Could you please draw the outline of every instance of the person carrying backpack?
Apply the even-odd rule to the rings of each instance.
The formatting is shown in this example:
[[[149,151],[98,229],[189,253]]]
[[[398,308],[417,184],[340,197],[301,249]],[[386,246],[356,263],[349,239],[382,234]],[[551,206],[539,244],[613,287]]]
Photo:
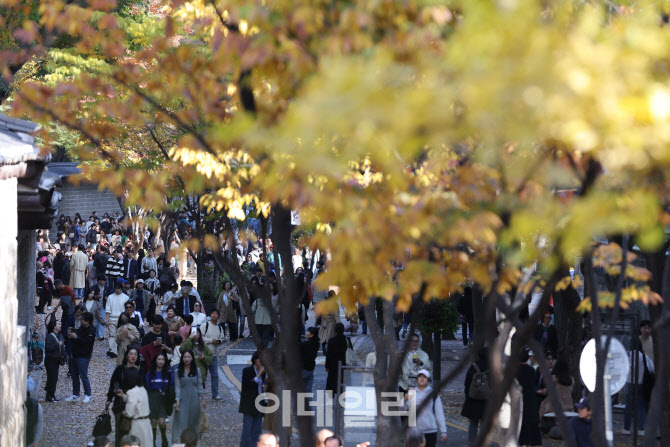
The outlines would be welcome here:
[[[441,443],[447,441],[447,429],[443,406],[440,398],[438,394],[416,417],[416,428],[422,432],[425,438],[425,447],[435,447],[437,442],[438,433],[439,431]],[[409,393],[405,394],[406,407],[416,411],[422,404],[424,400],[429,399],[433,390],[429,385],[431,375],[429,371],[425,369],[421,369],[418,373],[417,378],[417,389],[411,388]]]
[[[479,424],[483,418],[486,410],[487,394],[490,395],[490,386],[488,382],[488,348],[483,348],[479,351],[477,360],[471,365],[467,372],[464,385],[465,387],[465,401],[462,409],[461,414],[469,420],[468,433],[468,442],[471,446],[476,439],[478,434]]]

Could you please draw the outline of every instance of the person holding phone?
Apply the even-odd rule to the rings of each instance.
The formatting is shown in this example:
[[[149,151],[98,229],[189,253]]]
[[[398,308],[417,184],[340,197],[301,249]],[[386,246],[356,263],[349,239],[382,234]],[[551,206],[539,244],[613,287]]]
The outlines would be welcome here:
[[[155,356],[160,353],[163,353],[167,358],[173,351],[173,345],[171,339],[166,330],[166,326],[163,319],[160,314],[155,314],[150,318],[151,326],[151,330],[142,338],[141,345],[141,353],[145,361],[144,366],[146,370],[149,370]]]
[[[432,366],[427,353],[420,349],[420,338],[418,334],[412,334],[409,338],[410,346],[402,365],[402,374],[399,381],[399,391],[406,393],[409,387],[417,387],[417,379],[419,370],[424,369],[431,372]]]
[[[213,309],[210,313],[210,321],[201,326],[203,340],[208,349],[212,352],[212,361],[208,367],[211,378],[212,399],[216,401],[224,399],[219,395],[218,384],[219,386],[218,363],[217,349],[223,344],[225,337],[225,332],[220,323],[219,322],[220,313],[217,309]]]
[[[73,394],[64,400],[69,401],[78,401],[80,394],[80,379],[84,389],[84,395],[83,403],[87,403],[91,401],[91,389],[90,382],[88,378],[88,370],[95,341],[95,331],[93,325],[94,314],[86,312],[82,315],[80,328],[75,331],[70,327],[68,330],[68,338],[72,343],[72,368]]]

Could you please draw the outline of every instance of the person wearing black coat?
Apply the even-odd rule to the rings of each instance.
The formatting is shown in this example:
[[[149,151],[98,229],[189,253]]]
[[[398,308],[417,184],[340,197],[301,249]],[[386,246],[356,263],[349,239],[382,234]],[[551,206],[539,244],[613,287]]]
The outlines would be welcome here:
[[[549,350],[555,353],[558,352],[558,338],[555,326],[551,324],[552,314],[550,310],[544,313],[542,324],[538,324],[534,331],[534,338],[542,345],[545,350]]]
[[[55,395],[58,378],[58,373],[60,365],[61,355],[65,353],[63,339],[61,333],[61,322],[55,318],[53,313],[47,325],[47,334],[45,338],[45,352],[44,363],[47,377],[45,386],[46,394],[45,400],[49,402],[58,402]]]
[[[469,420],[468,433],[468,442],[472,445],[476,439],[478,434],[479,423],[483,419],[486,409],[486,400],[474,399],[469,397],[470,388],[476,369],[474,365],[471,365],[466,374],[464,385],[465,401],[461,413],[461,415]],[[478,358],[475,363],[481,372],[488,371],[488,349],[482,348],[478,354]]]
[[[88,370],[94,346],[95,338],[95,330],[93,326],[94,315],[89,312],[84,312],[81,318],[80,328],[74,330],[70,330],[68,337],[72,343],[72,360],[71,373],[73,384],[73,394],[65,401],[70,401],[79,399],[80,389],[80,380],[83,385],[85,397],[82,402],[87,403],[91,400],[91,389],[90,382],[88,378]]]
[[[252,356],[251,361],[251,365],[243,369],[240,398],[239,411],[243,416],[243,423],[240,447],[255,447],[262,428],[263,414],[256,407],[255,402],[258,395],[265,391],[265,384],[266,374],[260,358],[260,354],[257,350]]]
[[[344,367],[346,364],[346,352],[348,347],[347,338],[344,334],[344,325],[338,322],[335,326],[335,336],[330,339],[327,344],[327,350],[325,364],[327,374],[326,390],[334,391],[335,395],[338,391],[337,389],[338,377],[338,363],[341,362]]]
[[[465,287],[464,294],[459,301],[457,310],[462,315],[462,339],[464,348],[468,346],[468,341],[472,341],[474,337],[474,317],[473,306],[472,287]]]
[[[516,378],[522,388],[522,396],[523,404],[522,421],[519,442],[519,446],[537,446],[542,444],[541,430],[539,425],[540,419],[536,404],[537,400],[537,376],[534,368],[527,364],[529,357],[529,353],[528,349],[523,349],[519,355],[520,366]]]
[[[53,262],[54,280],[59,279],[65,284],[64,278],[67,276],[69,282],[69,269],[66,276],[66,269],[69,266],[66,266],[65,261],[64,252],[60,251],[56,253],[56,257]]]
[[[300,345],[302,363],[303,375],[303,380],[305,384],[306,392],[311,393],[312,392],[314,372],[316,363],[316,358],[320,347],[318,335],[318,330],[314,327],[307,328],[306,338]]]
[[[107,407],[111,404],[114,415],[116,431],[115,434],[115,446],[120,447],[120,440],[127,432],[121,429],[121,414],[125,408],[125,403],[120,395],[119,390],[125,393],[136,386],[145,386],[146,371],[140,361],[139,348],[133,345],[126,350],[123,362],[115,368],[112,375],[107,395]]]
[[[174,301],[175,312],[178,316],[183,318],[186,315],[184,311],[186,305],[188,305],[189,313],[194,312],[194,306],[198,299],[193,295],[188,295],[188,289],[183,287],[181,290],[182,292],[181,296]],[[183,292],[186,291],[186,293]]]

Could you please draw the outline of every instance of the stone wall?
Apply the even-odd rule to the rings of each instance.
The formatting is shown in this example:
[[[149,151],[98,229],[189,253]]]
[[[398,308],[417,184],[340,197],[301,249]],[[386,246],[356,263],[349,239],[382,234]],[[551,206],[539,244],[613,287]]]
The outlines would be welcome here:
[[[25,336],[25,327],[17,325],[18,306],[17,291],[17,179],[0,180],[0,207],[4,212],[4,220],[3,229],[0,233],[0,307],[3,311],[3,318],[0,318],[0,447],[18,447],[24,445],[24,431],[25,417],[23,408],[26,392],[27,364],[27,350],[22,341]]]
[[[62,194],[62,199],[59,206],[59,215],[69,216],[73,219],[78,212],[86,222],[93,211],[97,211],[98,217],[101,219],[104,213],[113,213],[121,210],[120,206],[116,197],[110,190],[98,190],[97,185],[86,184],[74,185],[64,183],[55,189]],[[57,240],[57,235],[56,226],[54,224],[48,236],[53,243]]]

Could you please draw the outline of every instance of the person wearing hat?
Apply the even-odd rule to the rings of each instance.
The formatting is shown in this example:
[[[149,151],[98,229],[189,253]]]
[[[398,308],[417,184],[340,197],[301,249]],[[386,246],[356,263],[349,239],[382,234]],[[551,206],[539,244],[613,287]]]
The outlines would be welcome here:
[[[137,279],[135,289],[130,290],[129,298],[135,302],[137,310],[148,323],[156,312],[156,304],[153,297],[145,288],[144,279]]]
[[[422,432],[425,438],[425,442],[426,447],[435,447],[437,442],[438,432],[439,432],[441,442],[445,442],[447,438],[446,420],[442,403],[438,394],[416,417],[416,428]],[[417,389],[410,388],[409,392],[405,394],[406,407],[411,411],[415,411],[420,407],[424,400],[429,399],[432,389],[429,385],[431,374],[427,369],[422,369],[418,371],[417,380]]]
[[[116,358],[118,354],[118,347],[115,335],[117,331],[119,317],[125,310],[124,304],[130,299],[127,295],[123,293],[123,279],[118,279],[114,286],[114,293],[108,296],[108,297],[105,309],[106,313],[106,323],[110,333],[109,342],[109,348],[107,355],[112,358]]]
[[[570,419],[569,424],[570,427],[575,436],[576,444],[579,447],[595,447],[591,439],[592,424],[591,417],[592,414],[589,399],[584,396],[575,406],[578,412],[578,417],[574,417]]]

